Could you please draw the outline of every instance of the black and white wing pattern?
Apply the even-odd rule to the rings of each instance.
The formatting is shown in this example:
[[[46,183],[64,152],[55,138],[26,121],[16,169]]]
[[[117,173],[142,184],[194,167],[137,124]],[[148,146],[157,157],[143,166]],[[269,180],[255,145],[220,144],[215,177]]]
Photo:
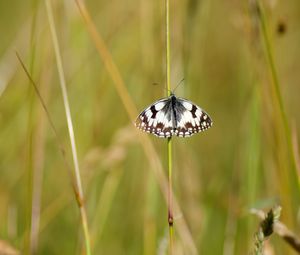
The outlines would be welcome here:
[[[138,128],[146,132],[151,133],[159,137],[168,138],[174,135],[182,137],[187,137],[199,132],[203,131],[207,129],[212,126],[212,121],[208,114],[199,107],[190,101],[182,98],[177,98],[173,93],[170,97],[164,98],[157,101],[141,112],[137,118],[135,124]]]
[[[204,131],[212,126],[212,121],[208,114],[202,109],[198,106],[190,101],[182,98],[176,98],[176,103],[174,107],[174,113],[176,120],[176,127],[174,131],[174,134],[181,137],[188,137],[200,132]]]
[[[136,127],[146,132],[151,133],[159,137],[168,138],[172,136],[173,132],[172,114],[171,103],[170,98],[164,98],[157,101],[148,107],[140,113],[135,122]]]

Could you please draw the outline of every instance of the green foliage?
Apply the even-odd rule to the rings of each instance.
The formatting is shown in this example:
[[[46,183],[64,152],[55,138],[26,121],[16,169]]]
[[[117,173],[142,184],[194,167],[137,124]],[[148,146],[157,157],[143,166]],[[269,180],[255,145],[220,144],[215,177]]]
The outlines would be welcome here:
[[[171,88],[184,77],[186,81],[177,88],[176,95],[193,100],[206,110],[214,120],[214,126],[207,131],[186,139],[172,138],[172,168],[174,196],[180,207],[174,206],[174,254],[220,254],[231,255],[248,254],[253,248],[253,234],[257,229],[256,223],[248,213],[250,207],[270,208],[276,203],[283,205],[281,221],[294,231],[299,232],[297,213],[300,202],[299,189],[298,135],[300,122],[299,105],[299,38],[300,6],[298,2],[263,1],[259,10],[256,1],[186,1],[170,2]],[[165,95],[165,14],[163,1],[86,1],[86,7],[110,55],[97,53],[102,50],[92,36],[75,2],[51,0],[73,122],[91,242],[91,254],[154,254],[163,251],[168,230],[164,180],[159,171],[161,164],[166,177],[168,167],[166,141],[137,131],[132,124],[135,112]],[[60,151],[59,142],[64,147],[66,160],[72,167],[72,155],[52,40],[44,1],[12,1],[0,2],[0,28],[2,36],[0,49],[0,240],[5,240],[24,254],[83,254],[85,244],[80,215],[72,186],[72,179]],[[41,93],[59,136],[58,143],[35,91],[16,58],[15,49],[19,53]],[[280,239],[270,238],[270,244],[278,254],[292,254],[291,249]],[[125,91],[115,85],[125,83]]]

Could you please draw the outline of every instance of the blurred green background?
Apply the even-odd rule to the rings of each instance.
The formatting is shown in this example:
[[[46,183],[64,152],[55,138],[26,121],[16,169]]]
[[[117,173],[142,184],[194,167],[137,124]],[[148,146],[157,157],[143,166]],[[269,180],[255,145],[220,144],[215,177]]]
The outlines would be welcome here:
[[[267,210],[276,204],[282,205],[282,221],[293,231],[299,234],[299,169],[298,136],[300,120],[299,106],[300,54],[300,1],[262,1],[271,48],[266,47],[266,41],[261,29],[261,18],[252,1],[210,1],[185,0],[171,2],[171,79],[173,89],[183,77],[185,81],[176,91],[176,95],[190,99],[207,111],[214,121],[213,128],[187,139],[173,138],[174,189],[181,211],[175,211],[175,254],[249,254],[253,248],[253,237],[260,221],[249,213],[251,207]],[[0,1],[0,225],[0,240],[4,240],[23,254],[84,254],[84,244],[80,216],[70,178],[56,140],[37,95],[15,55],[17,50],[39,88],[66,152],[67,161],[73,167],[68,130],[47,14],[44,1],[13,1]],[[167,206],[154,167],[148,161],[156,158],[143,150],[137,132],[115,87],[114,79],[104,63],[108,59],[99,55],[75,2],[52,0],[52,4],[62,57],[75,133],[93,254],[167,254],[168,239]],[[165,48],[164,1],[133,0],[129,1],[87,0],[86,7],[125,84],[126,89],[138,111],[165,95]],[[141,134],[150,138],[166,175],[167,171],[167,141],[147,134]],[[275,234],[267,246],[270,254],[297,254]],[[274,60],[280,90],[277,94],[267,54],[268,48]],[[187,233],[180,228],[182,224],[187,227]],[[281,107],[278,95],[284,103]]]

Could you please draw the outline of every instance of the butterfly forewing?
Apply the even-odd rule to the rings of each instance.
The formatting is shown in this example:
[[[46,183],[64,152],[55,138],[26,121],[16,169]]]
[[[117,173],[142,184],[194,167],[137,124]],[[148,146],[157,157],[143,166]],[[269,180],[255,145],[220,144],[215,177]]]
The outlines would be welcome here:
[[[157,136],[167,138],[172,136],[173,129],[172,120],[172,115],[171,102],[169,98],[165,98],[157,101],[141,112],[136,120],[135,125],[140,129],[146,132],[151,133]]]
[[[174,133],[178,136],[184,137],[193,135],[194,134],[201,132],[211,127],[212,123],[211,119],[205,111],[200,108],[200,107],[188,100],[181,98],[176,98],[176,105],[174,108],[176,116],[176,129]]]
[[[170,97],[158,100],[143,111],[139,115],[135,123],[138,128],[142,130],[153,134],[159,137],[168,138],[175,134],[176,135],[182,137],[186,137],[205,130],[211,127],[212,123],[211,119],[206,112],[201,109],[201,108],[190,101],[182,98],[178,98],[172,95]]]

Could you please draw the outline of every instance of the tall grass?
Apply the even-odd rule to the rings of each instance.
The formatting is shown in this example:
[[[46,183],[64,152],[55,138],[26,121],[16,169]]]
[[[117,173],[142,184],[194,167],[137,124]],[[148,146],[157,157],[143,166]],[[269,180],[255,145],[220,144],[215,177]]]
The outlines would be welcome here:
[[[87,25],[87,27],[95,43],[95,45],[101,57],[104,62],[108,72],[113,80],[119,95],[128,113],[129,117],[133,120],[137,115],[137,111],[126,89],[125,85],[117,67],[116,67],[110,54],[107,49],[107,48],[100,35],[96,30],[95,26],[92,21],[89,14],[86,9],[84,5],[81,1],[76,1],[77,5]],[[148,137],[142,136],[138,134],[141,140],[141,143],[149,160],[152,165],[152,170],[155,171],[156,176],[159,183],[167,201],[171,201],[171,190],[170,186],[171,182],[167,182],[162,169],[162,166],[155,151],[153,146],[150,141]],[[195,254],[196,250],[195,246],[188,230],[183,221],[183,227],[178,229],[181,237],[185,242],[188,248],[192,254]],[[172,241],[172,234],[173,228],[170,223],[170,237]],[[170,152],[171,143],[168,141],[168,148]],[[170,74],[168,74],[168,82],[170,85]],[[180,212],[179,206],[176,205],[178,211]],[[168,157],[171,165],[171,160],[169,156]],[[170,169],[169,174],[172,173]],[[169,176],[170,178],[173,176]],[[173,198],[172,203],[173,205]]]
[[[184,77],[186,82],[175,91],[179,96],[188,97],[209,112],[214,121],[214,127],[206,132],[186,139],[172,138],[172,174],[174,230],[173,254],[215,254],[236,255],[250,253],[253,249],[253,236],[259,224],[248,212],[253,207],[266,211],[276,203],[282,206],[281,223],[294,233],[299,233],[299,178],[297,164],[300,119],[298,98],[299,64],[299,3],[274,1],[201,1],[187,0],[170,4],[171,75],[169,80],[178,81]],[[169,228],[167,224],[169,182],[165,167],[168,163],[168,155],[164,141],[135,130],[133,123],[139,110],[162,96],[166,71],[165,54],[166,46],[165,21],[165,1],[62,1],[50,0],[62,63],[59,71],[63,70],[75,137],[80,174],[90,238],[91,254],[162,254],[167,252]],[[68,128],[51,32],[45,2],[12,0],[0,2],[0,28],[3,35],[0,46],[0,242],[24,254],[34,251],[38,254],[84,254],[86,245],[80,211],[74,199],[73,174],[69,175],[65,162],[73,162]],[[284,238],[276,232],[266,245],[277,254],[293,254],[293,248],[285,243]],[[57,132],[56,136],[37,95],[15,56],[15,50],[19,53],[39,91]],[[278,24],[285,23],[286,31],[278,33]],[[64,160],[58,145],[63,147]]]
[[[172,137],[167,139],[168,161],[168,213],[169,235],[169,254],[172,255],[173,253],[173,241],[173,234],[174,217],[173,206],[173,189],[172,180],[173,176],[172,171]],[[169,0],[165,0],[165,27],[166,33],[165,31],[166,37],[166,77],[167,95],[170,96],[171,94],[171,83],[170,78],[171,74],[170,70],[171,66],[170,51],[170,5]]]
[[[73,125],[67,91],[65,77],[59,45],[56,31],[54,21],[52,8],[49,0],[45,0],[46,7],[51,34],[53,42],[54,49],[56,60],[57,68],[59,75],[61,89],[63,98],[64,106],[68,128],[74,167],[74,174],[76,181],[76,186],[74,186],[75,190],[74,190],[79,208],[80,210],[82,226],[84,235],[86,252],[87,255],[91,255],[90,238],[87,216],[84,201],[84,196],[79,166],[79,162],[78,158]]]

